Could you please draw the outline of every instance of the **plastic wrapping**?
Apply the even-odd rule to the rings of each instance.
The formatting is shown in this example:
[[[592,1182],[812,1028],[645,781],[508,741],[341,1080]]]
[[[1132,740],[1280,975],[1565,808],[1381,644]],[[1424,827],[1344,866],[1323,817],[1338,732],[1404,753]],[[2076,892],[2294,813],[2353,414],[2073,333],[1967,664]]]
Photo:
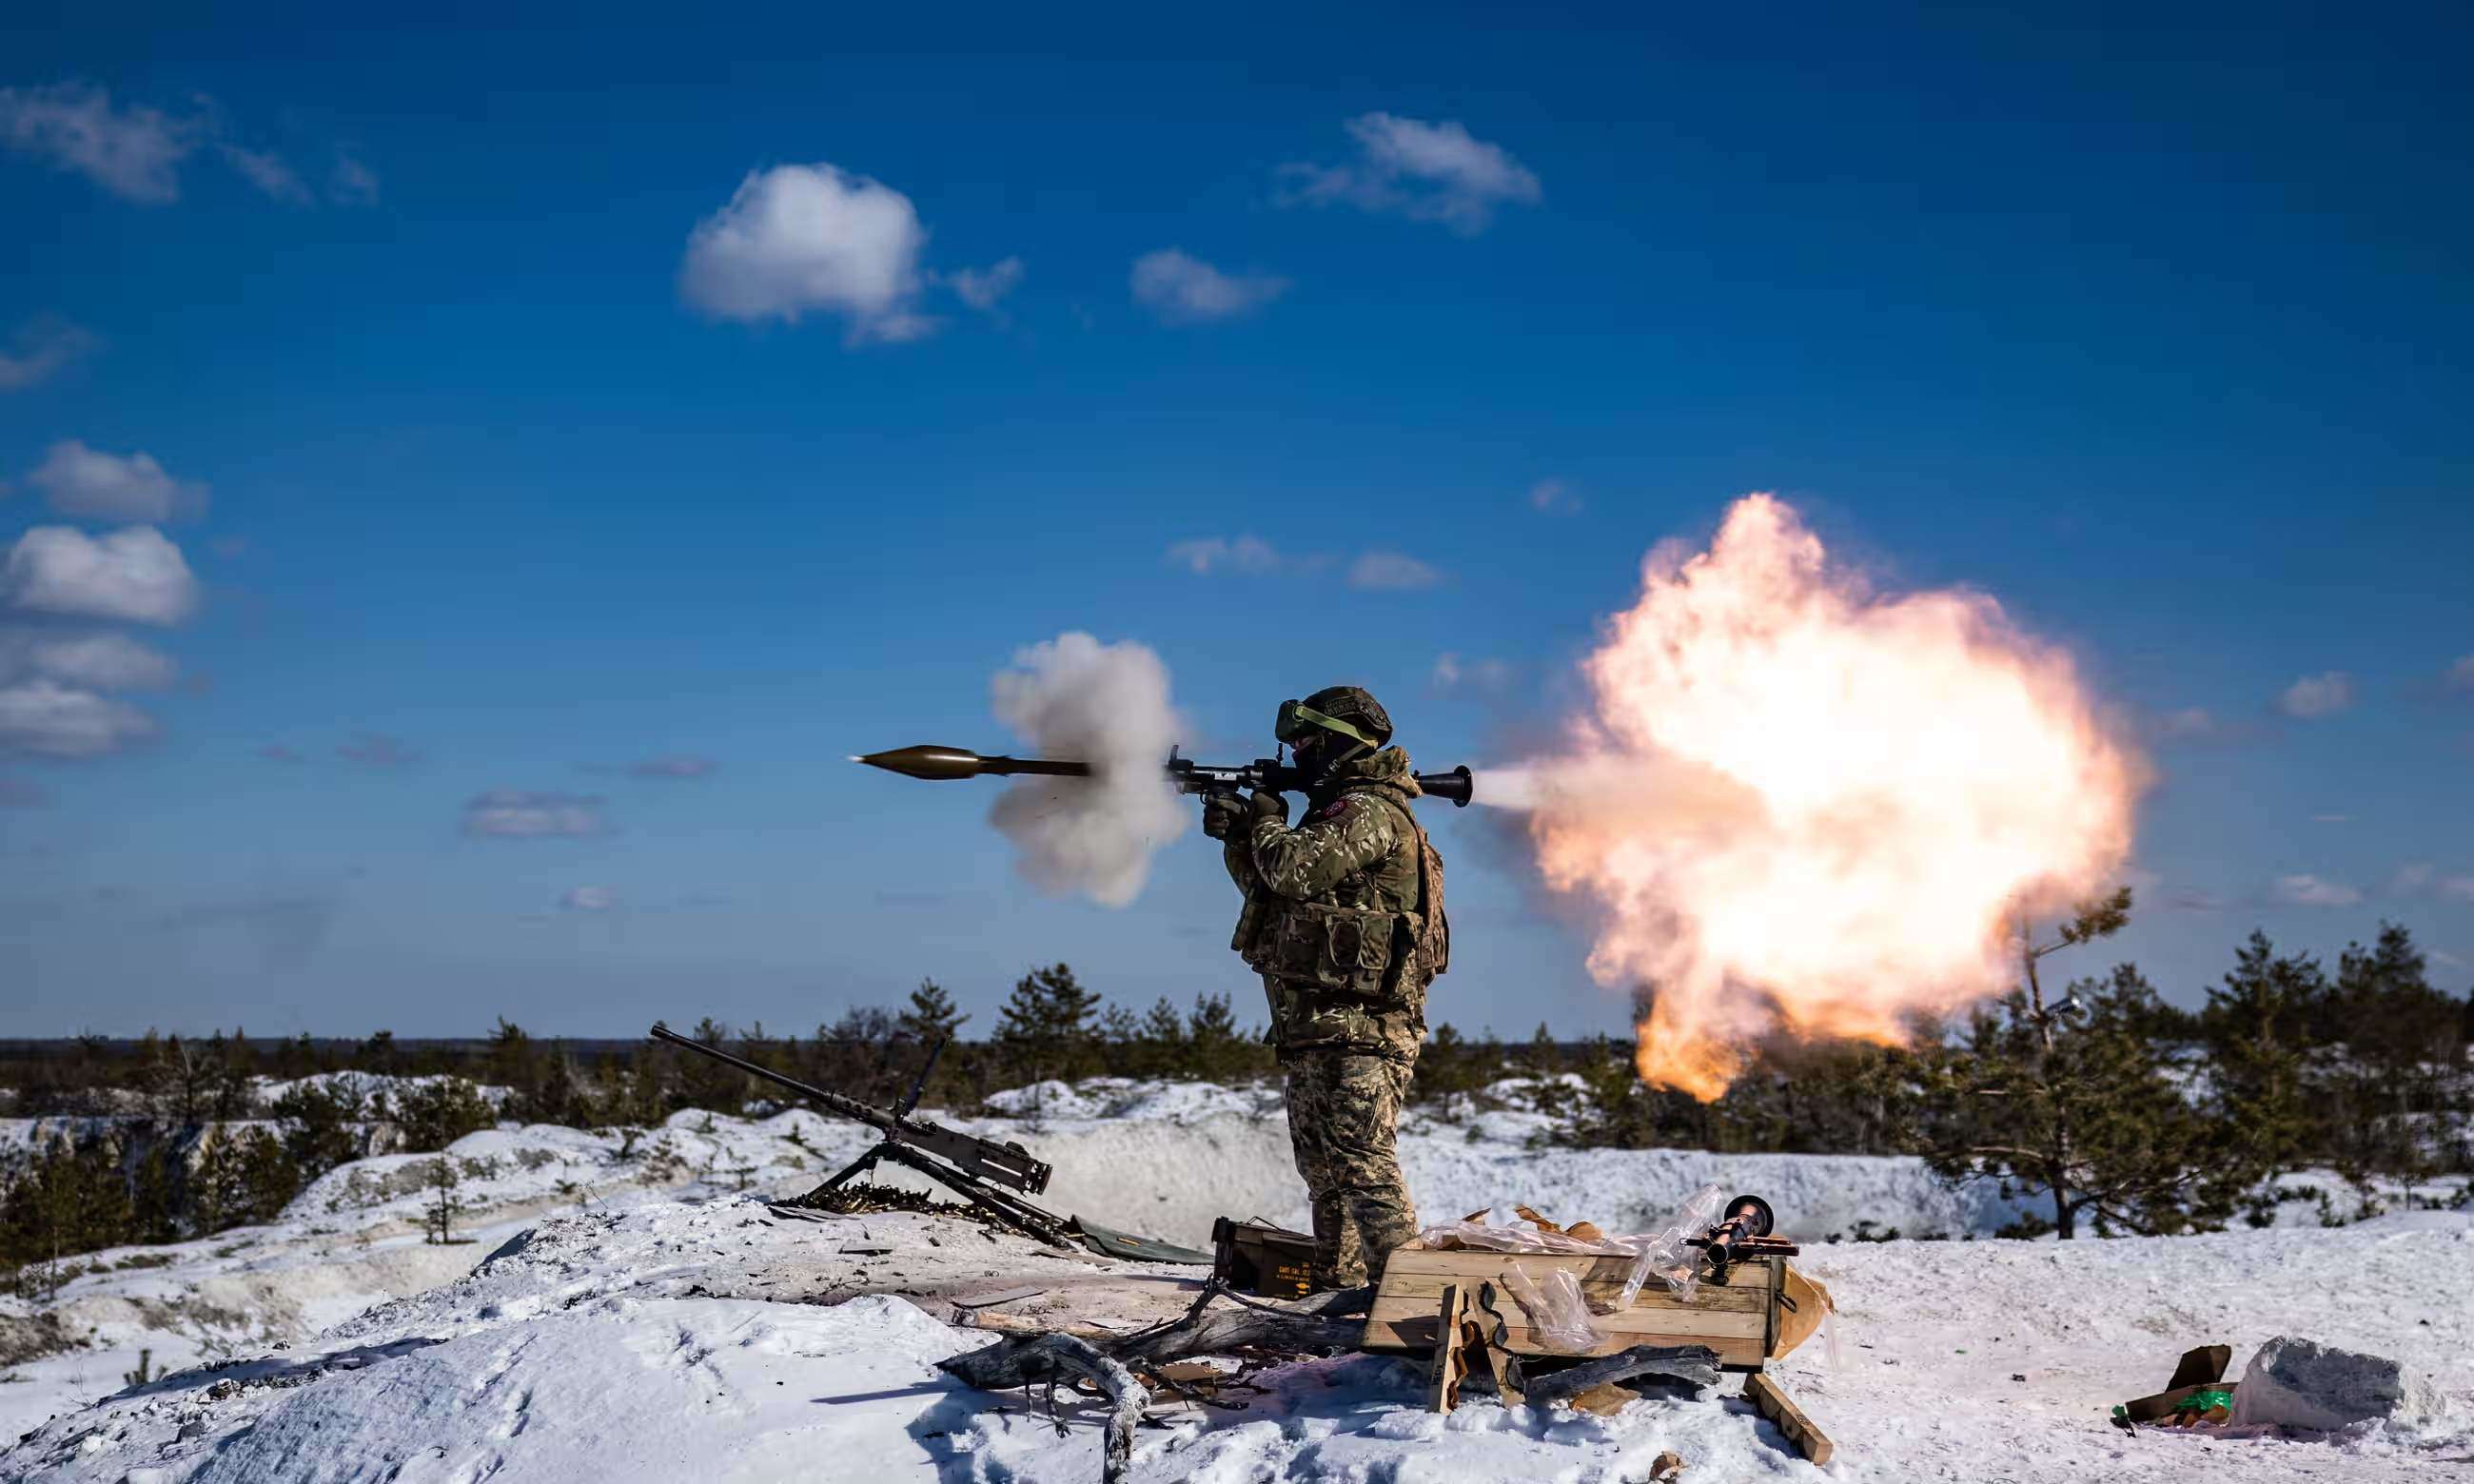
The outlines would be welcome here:
[[[1432,1250],[1477,1249],[1518,1254],[1577,1254],[1630,1257],[1635,1258],[1613,1310],[1629,1309],[1651,1276],[1657,1276],[1678,1299],[1688,1303],[1696,1290],[1702,1264],[1699,1253],[1686,1242],[1702,1234],[1719,1220],[1727,1199],[1722,1186],[1708,1183],[1687,1198],[1668,1224],[1654,1232],[1584,1240],[1533,1225],[1494,1226],[1485,1223],[1482,1212],[1471,1218],[1425,1229],[1419,1233],[1418,1244]],[[1585,1322],[1588,1309],[1580,1305]]]
[[[1575,1276],[1563,1268],[1550,1272],[1542,1285],[1532,1280],[1516,1261],[1507,1265],[1503,1275],[1505,1286],[1527,1315],[1537,1334],[1552,1349],[1569,1354],[1595,1349],[1605,1337],[1592,1322]]]
[[[1493,1226],[1472,1220],[1427,1228],[1419,1233],[1418,1244],[1430,1249],[1470,1248],[1516,1253],[1630,1255],[1636,1251],[1629,1237],[1603,1237],[1595,1241],[1579,1240],[1560,1232],[1546,1232],[1532,1226]]]
[[[1697,1252],[1686,1245],[1686,1238],[1701,1234],[1715,1223],[1727,1200],[1723,1190],[1715,1184],[1705,1185],[1686,1200],[1672,1220],[1658,1232],[1629,1239],[1637,1258],[1614,1307],[1619,1311],[1630,1308],[1649,1277],[1657,1276],[1679,1300],[1689,1302],[1697,1286],[1701,1265]]]

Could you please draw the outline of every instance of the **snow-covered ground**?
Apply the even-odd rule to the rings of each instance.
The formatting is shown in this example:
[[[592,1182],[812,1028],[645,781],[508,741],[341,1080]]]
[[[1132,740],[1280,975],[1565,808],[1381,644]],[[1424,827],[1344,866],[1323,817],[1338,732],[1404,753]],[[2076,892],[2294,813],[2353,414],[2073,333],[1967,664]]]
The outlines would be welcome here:
[[[816,1147],[848,1143],[848,1129],[803,1110],[754,1122],[686,1112],[637,1138],[546,1126],[511,1127],[470,1135],[442,1155],[385,1155],[338,1167],[302,1192],[279,1221],[171,1246],[110,1249],[67,1260],[77,1272],[49,1303],[0,1297],[0,1437],[13,1437],[43,1418],[117,1389],[143,1358],[158,1373],[294,1346],[384,1299],[422,1291],[468,1273],[479,1256],[545,1214],[813,1183],[824,1161]],[[424,1212],[437,1199],[428,1183],[442,1157],[455,1167],[453,1245],[424,1241]]]
[[[1066,1400],[1067,1436],[1015,1397],[978,1395],[934,1373],[932,1362],[991,1338],[953,1325],[956,1297],[1027,1285],[1042,1292],[1002,1311],[1125,1326],[1180,1307],[1196,1272],[1060,1256],[969,1224],[910,1213],[785,1222],[754,1196],[800,1188],[865,1145],[866,1131],[795,1112],[758,1121],[688,1113],[636,1142],[555,1128],[499,1129],[456,1145],[469,1246],[427,1246],[419,1233],[427,1156],[388,1156],[333,1171],[276,1223],[178,1247],[100,1256],[108,1270],[74,1280],[56,1305],[78,1350],[20,1363],[0,1390],[0,1437],[33,1431],[0,1457],[0,1478],[203,1484],[206,1481],[753,1480],[1096,1480],[1099,1446],[1092,1414]],[[1912,1232],[1984,1233],[2007,1218],[1993,1203],[1953,1200],[1908,1161],[1527,1149],[1536,1115],[1497,1112],[1406,1129],[1402,1148],[1422,1209],[1434,1220],[1516,1201],[1613,1229],[1647,1226],[1704,1179],[1764,1194],[1812,1245],[1798,1262],[1839,1300],[1837,1365],[1817,1340],[1775,1370],[1839,1447],[1838,1477],[2034,1481],[2170,1478],[2427,1480],[2474,1463],[2474,1216],[2419,1210],[2333,1230],[2309,1224],[2161,1241],[1818,1243],[1860,1220]],[[1647,1400],[1608,1420],[1473,1403],[1444,1419],[1421,1411],[1415,1367],[1360,1356],[1265,1372],[1234,1410],[1172,1411],[1138,1437],[1136,1480],[1637,1480],[1659,1451],[1682,1453],[1695,1481],[1814,1474],[1736,1399]],[[973,1129],[1021,1140],[1059,1168],[1047,1204],[1115,1225],[1198,1242],[1216,1213],[1303,1218],[1277,1109],[1254,1092],[1116,1083],[1050,1091]],[[2248,1351],[2281,1333],[2395,1357],[2440,1400],[2407,1424],[2336,1440],[2117,1433],[2103,1422],[2110,1403],[2160,1388],[2182,1349],[2214,1341]],[[123,1388],[142,1345],[172,1374]],[[0,1303],[0,1344],[33,1322],[28,1304]]]

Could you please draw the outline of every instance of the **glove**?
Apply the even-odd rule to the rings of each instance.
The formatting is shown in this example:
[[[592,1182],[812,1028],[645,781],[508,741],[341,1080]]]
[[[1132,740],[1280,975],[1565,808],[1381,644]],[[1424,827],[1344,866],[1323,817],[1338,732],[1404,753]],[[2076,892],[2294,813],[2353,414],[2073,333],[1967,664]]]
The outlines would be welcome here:
[[[1275,792],[1255,791],[1250,797],[1249,803],[1251,812],[1249,828],[1268,820],[1286,825],[1288,817],[1288,805],[1284,796]]]
[[[1202,805],[1202,829],[1207,837],[1217,840],[1225,840],[1240,821],[1248,817],[1248,805],[1233,793],[1222,793],[1206,796]]]

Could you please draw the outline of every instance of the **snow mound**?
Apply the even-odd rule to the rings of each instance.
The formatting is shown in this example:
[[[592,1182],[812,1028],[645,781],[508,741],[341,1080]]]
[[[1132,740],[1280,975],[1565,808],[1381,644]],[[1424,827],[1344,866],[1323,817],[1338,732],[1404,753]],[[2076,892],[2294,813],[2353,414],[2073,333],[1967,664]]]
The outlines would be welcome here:
[[[1050,1080],[996,1093],[985,1099],[985,1106],[1007,1117],[1048,1120],[1114,1120],[1189,1123],[1221,1116],[1259,1118],[1279,1114],[1285,1106],[1277,1087],[1259,1085],[1230,1087],[1205,1082],[1104,1077],[1071,1083]]]

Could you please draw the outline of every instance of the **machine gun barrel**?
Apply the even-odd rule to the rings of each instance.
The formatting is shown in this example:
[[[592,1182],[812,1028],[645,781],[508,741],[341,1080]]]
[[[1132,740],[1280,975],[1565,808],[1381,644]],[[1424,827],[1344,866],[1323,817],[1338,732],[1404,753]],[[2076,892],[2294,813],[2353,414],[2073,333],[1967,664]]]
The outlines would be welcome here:
[[[854,756],[853,760],[925,780],[945,781],[986,776],[1028,775],[1087,777],[1093,772],[1089,762],[1064,759],[1031,759],[984,755],[959,748],[922,745]],[[1305,778],[1296,768],[1273,759],[1259,759],[1242,766],[1211,766],[1178,756],[1174,749],[1164,768],[1170,781],[1183,793],[1202,794],[1256,789],[1274,792],[1300,792],[1306,788]],[[1473,795],[1473,775],[1465,764],[1445,772],[1414,775],[1422,794],[1467,807]]]
[[[837,1115],[869,1125],[884,1134],[885,1142],[935,1156],[966,1176],[1035,1194],[1044,1191],[1053,1172],[1050,1165],[1033,1158],[1020,1144],[990,1140],[876,1107],[839,1093],[817,1088],[670,1030],[658,1021],[649,1029],[650,1038],[694,1052],[797,1093]]]

